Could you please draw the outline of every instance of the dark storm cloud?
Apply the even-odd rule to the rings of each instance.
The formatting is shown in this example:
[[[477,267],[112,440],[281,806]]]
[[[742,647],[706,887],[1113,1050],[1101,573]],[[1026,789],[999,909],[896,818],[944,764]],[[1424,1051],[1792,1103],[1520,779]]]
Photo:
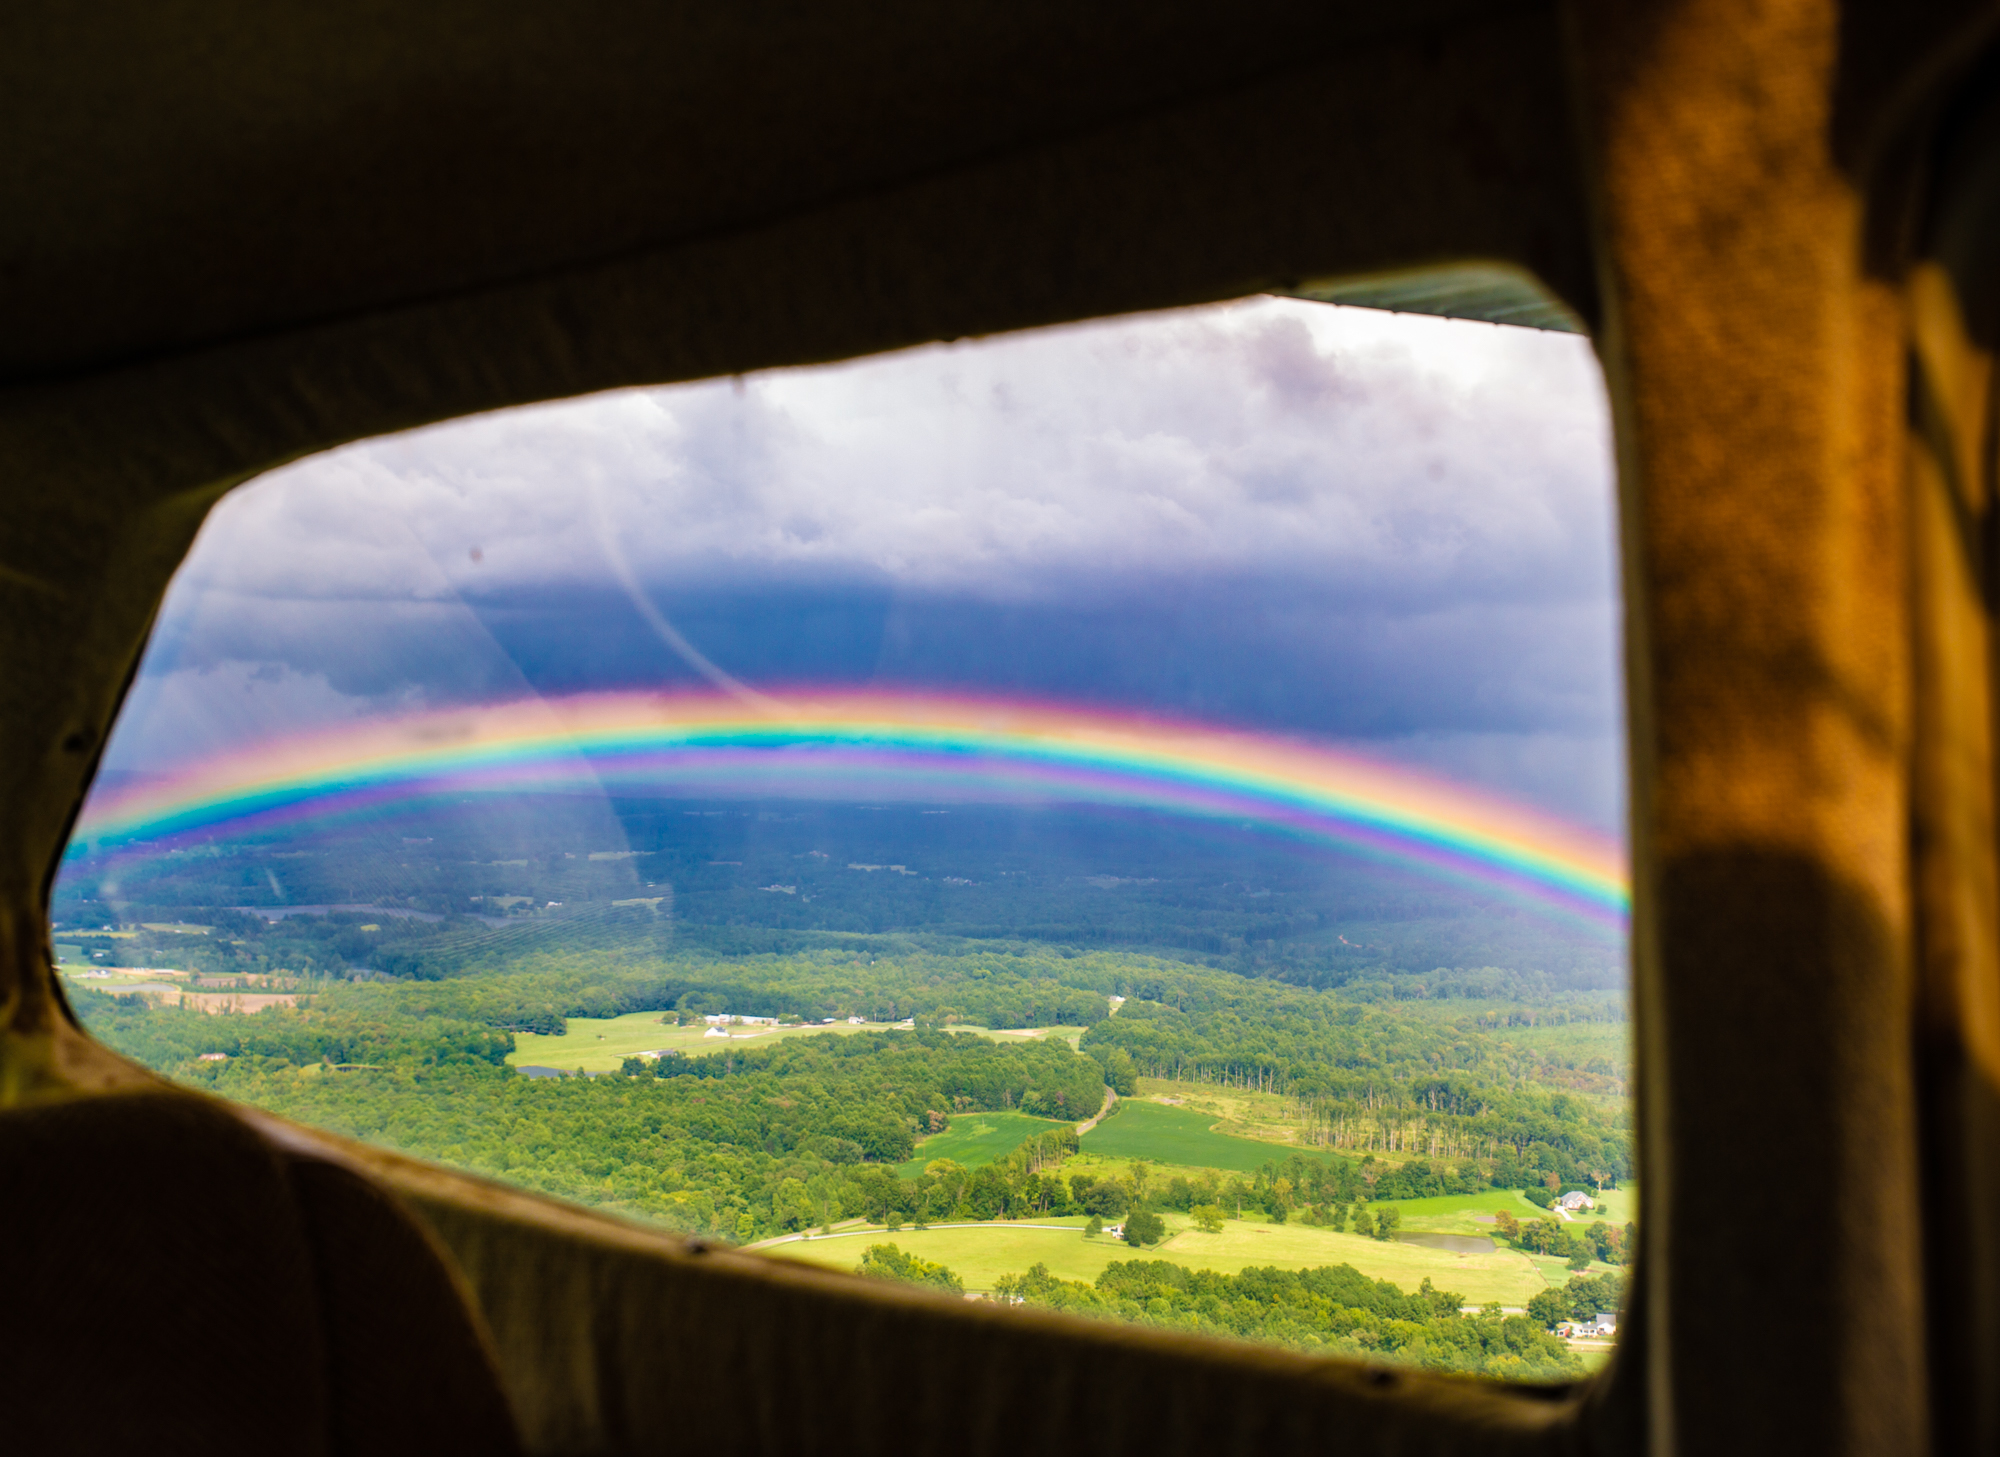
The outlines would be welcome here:
[[[720,671],[751,684],[858,682],[1082,699],[1368,743],[1601,822],[1616,818],[1617,708],[1608,454],[1601,392],[1585,345],[1573,338],[1263,300],[711,384],[618,394],[487,417],[348,448],[281,471],[224,502],[177,585],[112,753],[119,762],[159,762],[316,722],[391,708],[583,689],[693,683],[697,672],[627,598],[612,563],[622,560],[670,627]]]

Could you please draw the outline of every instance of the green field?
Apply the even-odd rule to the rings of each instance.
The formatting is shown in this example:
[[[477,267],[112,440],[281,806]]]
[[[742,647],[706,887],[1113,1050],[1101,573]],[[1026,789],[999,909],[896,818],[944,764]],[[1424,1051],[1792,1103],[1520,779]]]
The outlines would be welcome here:
[[[1070,1125],[1059,1122],[1006,1111],[954,1114],[946,1131],[924,1138],[917,1146],[916,1155],[895,1170],[899,1178],[913,1179],[921,1174],[926,1164],[936,1159],[950,1159],[969,1169],[980,1167],[1008,1154],[1031,1137]]]
[[[1401,1228],[1410,1231],[1493,1235],[1494,1227],[1491,1217],[1498,1211],[1504,1210],[1518,1220],[1526,1221],[1547,1216],[1549,1212],[1531,1204],[1519,1190],[1491,1189],[1474,1194],[1442,1196],[1418,1199],[1381,1201],[1370,1206],[1397,1210],[1401,1217]],[[1483,1223],[1477,1216],[1485,1216]]]
[[[1596,1219],[1600,1213],[1612,1223],[1620,1225],[1638,1220],[1639,1196],[1637,1182],[1628,1182],[1619,1189],[1606,1191],[1600,1196],[1592,1196],[1600,1200],[1598,1208],[1585,1213],[1580,1217],[1587,1221]]]
[[[1088,1238],[1082,1233],[1082,1220],[1052,1221],[1073,1227],[1046,1229],[1012,1226],[940,1226],[921,1231],[906,1228],[887,1234],[878,1229],[857,1233],[843,1233],[765,1247],[761,1253],[852,1271],[870,1244],[893,1243],[905,1252],[944,1264],[961,1277],[968,1290],[987,1290],[1002,1275],[1021,1273],[1040,1262],[1061,1278],[1092,1282],[1112,1260],[1132,1257],[1134,1252],[1121,1242],[1104,1237]]]
[[[1495,1301],[1517,1308],[1549,1284],[1532,1260],[1518,1251],[1500,1249],[1488,1254],[1458,1253],[1330,1231],[1296,1223],[1278,1225],[1247,1219],[1226,1221],[1222,1232],[1212,1235],[1184,1227],[1160,1247],[1160,1255],[1191,1267],[1235,1273],[1252,1266],[1275,1266],[1289,1269],[1348,1263],[1371,1278],[1386,1279],[1411,1292],[1428,1276],[1437,1288],[1458,1291],[1471,1305]]]
[[[706,1025],[680,1026],[661,1022],[661,1011],[633,1012],[612,1019],[567,1018],[567,1035],[559,1036],[517,1032],[515,1051],[506,1058],[508,1065],[549,1067],[565,1072],[601,1073],[619,1070],[624,1059],[644,1052],[672,1050],[691,1057],[732,1048],[765,1047],[785,1036],[887,1030],[890,1024],[851,1025],[845,1022],[791,1027],[733,1026],[729,1038],[707,1036]],[[1058,1028],[995,1032],[971,1025],[956,1025],[947,1030],[973,1033],[998,1041],[1051,1036],[1074,1038],[1080,1029]]]
[[[1283,1161],[1295,1154],[1317,1157],[1316,1151],[1296,1146],[1267,1143],[1214,1132],[1210,1127],[1216,1120],[1211,1114],[1146,1101],[1126,1100],[1115,1114],[1083,1137],[1083,1152],[1106,1159],[1143,1159],[1151,1162],[1247,1174],[1254,1173],[1271,1160]]]
[[[1491,1234],[1492,1224],[1479,1222],[1474,1216],[1490,1216],[1503,1209],[1518,1220],[1546,1218],[1554,1213],[1532,1204],[1521,1191],[1495,1189],[1473,1194],[1380,1202],[1380,1207],[1397,1209],[1402,1217],[1402,1226],[1405,1230]],[[1636,1185],[1603,1193],[1597,1208],[1572,1217],[1582,1225],[1596,1220],[1601,1215],[1612,1223],[1621,1225],[1636,1218],[1637,1198]]]
[[[870,1243],[894,1243],[904,1251],[949,1266],[971,1290],[988,1290],[1001,1275],[1021,1273],[1037,1261],[1062,1278],[1092,1282],[1112,1259],[1163,1258],[1192,1268],[1234,1273],[1255,1265],[1294,1269],[1344,1264],[1413,1292],[1427,1276],[1438,1288],[1458,1291],[1472,1305],[1493,1301],[1518,1308],[1549,1283],[1528,1257],[1508,1249],[1489,1254],[1461,1254],[1331,1232],[1296,1224],[1274,1225],[1253,1220],[1228,1221],[1220,1234],[1208,1235],[1188,1227],[1183,1216],[1166,1215],[1172,1235],[1158,1248],[1140,1252],[1106,1238],[1088,1239],[1077,1229],[1046,1230],[1013,1226],[940,1226],[925,1230],[854,1232],[767,1247],[765,1254],[851,1270]]]
[[[673,1051],[692,1056],[734,1048],[767,1046],[782,1037],[819,1032],[850,1032],[864,1029],[847,1025],[778,1028],[762,1027],[732,1027],[728,1038],[705,1036],[709,1029],[705,1025],[678,1026],[661,1022],[660,1010],[629,1013],[610,1019],[568,1018],[566,1036],[517,1032],[515,1050],[505,1059],[510,1065],[551,1067],[565,1072],[615,1072],[626,1058],[648,1051]]]

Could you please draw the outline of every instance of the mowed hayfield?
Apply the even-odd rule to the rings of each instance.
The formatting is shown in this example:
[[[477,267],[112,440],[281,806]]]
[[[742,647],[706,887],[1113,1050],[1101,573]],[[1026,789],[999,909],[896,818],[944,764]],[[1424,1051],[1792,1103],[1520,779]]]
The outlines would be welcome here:
[[[906,1253],[943,1264],[960,1277],[970,1292],[988,1290],[1002,1275],[1019,1274],[1040,1262],[1058,1277],[1092,1283],[1111,1261],[1135,1257],[1136,1252],[1120,1241],[1103,1236],[1085,1237],[1081,1219],[1045,1221],[1064,1226],[1054,1229],[1017,1225],[943,1225],[921,1230],[843,1232],[759,1248],[761,1253],[852,1271],[871,1244],[893,1244]]]
[[[1103,1159],[1142,1159],[1152,1163],[1252,1174],[1273,1160],[1282,1162],[1297,1153],[1309,1158],[1325,1156],[1321,1151],[1300,1146],[1269,1143],[1216,1132],[1211,1127],[1217,1120],[1213,1113],[1130,1098],[1122,1103],[1117,1112],[1083,1137],[1082,1151]]]
[[[1032,1137],[1073,1125],[1006,1111],[952,1114],[946,1131],[928,1136],[919,1143],[914,1157],[895,1171],[900,1178],[915,1179],[932,1160],[950,1159],[969,1169],[980,1167],[1008,1154]]]
[[[1549,1284],[1532,1260],[1516,1250],[1498,1249],[1491,1253],[1461,1253],[1319,1229],[1294,1222],[1278,1225],[1247,1218],[1225,1221],[1222,1231],[1211,1235],[1183,1226],[1159,1248],[1159,1255],[1192,1268],[1206,1268],[1232,1274],[1253,1266],[1275,1266],[1286,1270],[1347,1263],[1371,1278],[1387,1280],[1407,1291],[1414,1291],[1428,1277],[1436,1288],[1458,1292],[1468,1304],[1494,1302],[1519,1308]]]
[[[822,1033],[851,1034],[860,1031],[888,1031],[893,1024],[810,1024],[793,1027],[729,1026],[729,1037],[709,1036],[707,1025],[680,1026],[661,1022],[661,1011],[634,1012],[610,1019],[568,1018],[566,1036],[517,1032],[515,1049],[505,1061],[516,1067],[547,1067],[566,1073],[597,1073],[618,1071],[625,1058],[647,1052],[674,1051],[690,1057],[735,1048],[767,1046],[781,1038]],[[1078,1029],[1052,1028],[999,1032],[968,1025],[948,1028],[998,1040],[1068,1036]]]
[[[709,1037],[705,1025],[681,1026],[661,1022],[662,1013],[657,1010],[631,1013],[610,1019],[568,1018],[566,1036],[517,1032],[515,1050],[506,1060],[510,1065],[549,1067],[568,1073],[580,1070],[589,1073],[617,1071],[625,1058],[648,1052],[671,1051],[691,1056],[734,1048],[767,1046],[780,1038],[812,1033],[882,1030],[880,1024],[868,1029],[842,1023],[831,1026],[769,1027],[730,1026],[729,1037]]]
[[[894,1243],[904,1252],[946,1265],[972,1290],[987,1290],[1002,1275],[1022,1273],[1038,1262],[1060,1277],[1092,1283],[1112,1260],[1166,1259],[1190,1268],[1235,1273],[1255,1265],[1294,1269],[1349,1263],[1364,1274],[1414,1292],[1427,1277],[1437,1288],[1459,1292],[1468,1303],[1519,1307],[1549,1283],[1526,1256],[1506,1249],[1489,1254],[1460,1254],[1390,1241],[1386,1242],[1294,1224],[1276,1225],[1251,1219],[1227,1221],[1219,1234],[1205,1234],[1189,1226],[1183,1216],[1167,1215],[1171,1236],[1158,1247],[1139,1251],[1109,1238],[1084,1236],[1078,1220],[1050,1221],[1065,1228],[1041,1229],[1019,1225],[945,1225],[922,1230],[848,1232],[764,1247],[764,1254],[851,1270],[870,1244]]]

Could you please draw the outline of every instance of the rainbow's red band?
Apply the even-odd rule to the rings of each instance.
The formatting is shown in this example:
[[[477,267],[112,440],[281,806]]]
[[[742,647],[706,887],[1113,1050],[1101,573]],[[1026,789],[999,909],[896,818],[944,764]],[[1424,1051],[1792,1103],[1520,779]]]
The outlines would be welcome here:
[[[571,788],[580,785],[865,799],[890,792],[934,801],[1030,799],[1111,804],[1250,823],[1286,835],[1360,850],[1533,899],[1602,923],[1622,923],[1629,898],[1621,854],[1613,842],[1556,820],[1433,778],[1283,739],[1051,704],[802,690],[783,695],[787,710],[765,716],[723,695],[588,695],[434,712],[355,725],[221,757],[149,784],[91,797],[79,826],[71,854],[353,813],[366,807],[467,790]]]

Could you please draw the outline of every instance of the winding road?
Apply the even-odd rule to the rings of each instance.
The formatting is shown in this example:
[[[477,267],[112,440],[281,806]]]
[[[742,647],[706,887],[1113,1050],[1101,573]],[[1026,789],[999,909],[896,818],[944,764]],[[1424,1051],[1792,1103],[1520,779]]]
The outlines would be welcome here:
[[[1077,1125],[1077,1132],[1079,1139],[1109,1115],[1118,1100],[1118,1096],[1108,1084],[1105,1089],[1105,1099],[1099,1110],[1092,1118]]]

